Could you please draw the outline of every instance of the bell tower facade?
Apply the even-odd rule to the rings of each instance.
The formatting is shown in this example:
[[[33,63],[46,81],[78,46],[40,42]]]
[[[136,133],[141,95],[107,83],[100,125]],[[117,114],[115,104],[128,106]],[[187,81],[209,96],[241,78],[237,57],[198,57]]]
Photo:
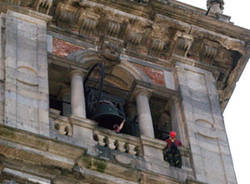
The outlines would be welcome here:
[[[147,0],[142,1],[122,0],[117,1],[109,0],[4,0],[0,5],[0,171],[0,183],[79,184],[161,184],[165,183],[178,184],[233,184],[237,183],[223,118],[223,112],[229,100],[249,57],[250,51],[249,39],[250,31],[232,24],[229,17],[223,14],[224,1],[207,1],[208,10],[204,10],[173,0]],[[178,147],[178,168],[169,163],[169,152],[166,140],[171,131],[175,131],[182,145]]]

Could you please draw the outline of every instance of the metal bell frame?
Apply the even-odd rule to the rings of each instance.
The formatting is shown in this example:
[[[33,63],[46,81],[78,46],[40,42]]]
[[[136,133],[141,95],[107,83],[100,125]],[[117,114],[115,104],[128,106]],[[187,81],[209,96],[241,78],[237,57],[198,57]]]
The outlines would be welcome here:
[[[105,98],[103,94],[103,87],[105,75],[104,69],[104,65],[100,63],[97,63],[90,69],[84,80],[84,86],[86,103],[86,107],[87,117],[94,120],[98,122],[99,125],[105,128],[112,129],[114,129],[115,124],[116,125],[120,125],[121,122],[126,119],[125,114],[119,104],[115,104],[115,103]],[[97,90],[92,87],[88,86],[87,84],[89,80],[91,73],[99,66],[101,77],[102,78],[98,81],[99,83]]]

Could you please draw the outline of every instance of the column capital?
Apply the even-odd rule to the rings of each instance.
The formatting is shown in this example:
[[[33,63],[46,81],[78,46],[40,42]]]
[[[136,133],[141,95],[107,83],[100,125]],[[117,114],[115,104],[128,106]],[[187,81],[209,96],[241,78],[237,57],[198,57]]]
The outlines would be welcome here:
[[[83,77],[84,75],[82,70],[78,69],[73,69],[72,71],[71,69],[70,75],[72,79],[73,75],[78,75]]]
[[[148,97],[149,99],[151,97],[153,90],[151,89],[145,88],[147,87],[140,86],[136,86],[134,92],[133,91],[133,96],[135,96],[135,97],[139,95],[143,95]]]

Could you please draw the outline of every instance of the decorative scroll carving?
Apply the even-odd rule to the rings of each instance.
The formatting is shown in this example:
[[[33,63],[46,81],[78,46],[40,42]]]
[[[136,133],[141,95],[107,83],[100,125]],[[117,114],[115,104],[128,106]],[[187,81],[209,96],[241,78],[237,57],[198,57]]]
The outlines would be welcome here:
[[[78,22],[79,16],[79,9],[75,7],[70,5],[71,4],[66,4],[59,2],[61,3],[58,3],[55,13],[56,18],[57,22],[57,24],[60,24],[62,26],[67,26],[67,27],[73,23],[74,24],[76,24]]]
[[[152,26],[152,30],[150,34],[151,41],[150,43],[151,51],[153,51],[153,54],[157,54],[163,51],[163,49],[165,53],[166,49],[169,49],[169,41],[171,40],[168,38],[173,36],[169,28],[170,28],[168,24],[164,23],[163,24],[161,20],[159,20],[159,17],[156,17],[156,19],[153,25]]]
[[[201,58],[202,61],[209,64],[212,64],[218,53],[218,49],[219,45],[217,43],[209,41],[205,41],[203,44],[200,54]]]
[[[113,21],[109,21],[107,27],[107,33],[112,36],[113,35],[118,35],[121,29],[121,24],[117,22]]]
[[[152,48],[153,50],[162,51],[164,49],[165,43],[163,40],[157,39],[153,39],[152,42]]]
[[[82,8],[80,12],[79,23],[80,26],[79,31],[80,34],[95,34],[96,32],[96,28],[99,22],[99,20],[101,16],[99,14],[95,13],[94,14],[95,10],[93,9],[86,9]]]
[[[98,20],[96,19],[94,19],[86,17],[87,18],[83,18],[80,24],[81,25],[79,31],[80,34],[89,33],[94,33],[94,32],[96,29],[97,23],[98,25]]]
[[[151,30],[151,24],[148,22],[138,21],[140,20],[134,19],[130,19],[126,29],[126,34],[127,38],[126,39],[130,45],[131,44],[133,46],[137,46],[141,44],[142,44],[143,37],[146,41],[146,34],[148,34]]]
[[[177,32],[176,37],[177,42],[176,49],[176,53],[182,56],[186,57],[188,52],[189,52],[190,49],[193,42],[193,37],[191,35],[179,32]]]
[[[204,56],[210,58],[214,58],[217,54],[217,48],[209,46],[210,45],[204,45]]]
[[[143,37],[141,33],[131,32],[129,32],[127,36],[128,37],[127,40],[133,45],[139,45],[141,42]]]
[[[51,9],[53,2],[53,0],[36,0],[35,7],[36,10],[42,13],[49,14],[50,9]]]

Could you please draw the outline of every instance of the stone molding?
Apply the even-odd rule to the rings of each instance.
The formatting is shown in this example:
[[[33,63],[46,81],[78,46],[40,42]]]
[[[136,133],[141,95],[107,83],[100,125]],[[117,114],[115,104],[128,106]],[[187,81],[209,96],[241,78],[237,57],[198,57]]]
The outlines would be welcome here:
[[[139,95],[144,95],[148,97],[149,99],[151,97],[153,90],[139,85],[137,85],[134,90],[133,95],[135,97]]]
[[[158,149],[162,150],[166,147],[167,143],[164,141],[158,139],[154,139],[149,137],[143,136],[141,136],[141,139],[142,145],[148,146]]]
[[[84,75],[83,71],[82,71],[79,69],[73,69],[70,73],[71,78],[73,75],[77,75],[83,77],[84,77]]]
[[[97,123],[96,122],[89,119],[84,118],[73,115],[69,117],[69,121],[71,122],[73,126],[76,125],[80,127],[91,129],[95,129],[97,125]]]
[[[47,15],[42,13],[40,13],[36,11],[34,11],[30,9],[25,8],[18,6],[20,7],[10,7],[9,6],[8,11],[17,12],[28,16],[33,17],[37,19],[39,19],[48,23],[49,22],[52,20],[52,16]]]

